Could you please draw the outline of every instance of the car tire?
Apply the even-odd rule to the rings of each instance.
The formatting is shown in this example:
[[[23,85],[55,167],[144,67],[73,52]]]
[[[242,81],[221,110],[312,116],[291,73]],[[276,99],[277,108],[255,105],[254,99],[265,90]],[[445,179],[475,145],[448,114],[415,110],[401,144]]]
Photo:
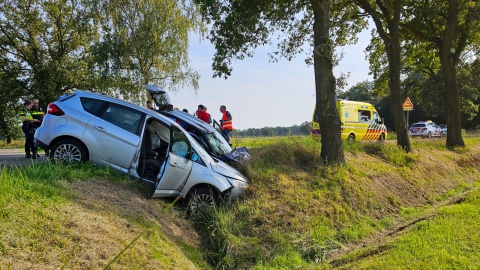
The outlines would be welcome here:
[[[73,162],[84,162],[88,161],[88,156],[87,151],[84,145],[78,141],[73,139],[65,139],[61,140],[54,144],[50,151],[50,160],[54,162],[64,163]]]
[[[355,135],[354,134],[350,134],[347,139],[349,141],[355,141]]]
[[[432,137],[432,134],[429,130],[427,137],[430,138]]]
[[[379,137],[379,141],[382,142],[386,141],[385,140],[385,133],[381,133]]]
[[[195,215],[199,213],[204,212],[207,208],[216,207],[218,200],[218,194],[211,188],[203,187],[195,188],[188,193],[187,204],[187,211],[188,215]]]

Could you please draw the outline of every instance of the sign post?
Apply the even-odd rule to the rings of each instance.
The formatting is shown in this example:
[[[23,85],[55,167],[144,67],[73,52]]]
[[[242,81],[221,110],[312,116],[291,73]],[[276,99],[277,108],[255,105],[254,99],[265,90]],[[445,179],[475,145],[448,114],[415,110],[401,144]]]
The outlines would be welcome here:
[[[413,110],[413,104],[409,98],[410,97],[407,97],[404,102],[402,106],[403,106],[403,110],[407,112],[407,120],[406,125],[407,123],[407,130],[409,127],[409,111]]]

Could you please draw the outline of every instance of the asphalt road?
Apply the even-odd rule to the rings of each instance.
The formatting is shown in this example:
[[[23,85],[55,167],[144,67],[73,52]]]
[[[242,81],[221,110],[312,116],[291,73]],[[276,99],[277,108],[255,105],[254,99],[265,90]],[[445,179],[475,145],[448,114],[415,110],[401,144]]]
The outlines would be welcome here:
[[[0,167],[7,166],[5,167],[21,166],[39,163],[47,161],[47,158],[46,158],[44,153],[40,153],[40,157],[36,159],[27,159],[25,158],[25,154],[23,149],[0,149]]]

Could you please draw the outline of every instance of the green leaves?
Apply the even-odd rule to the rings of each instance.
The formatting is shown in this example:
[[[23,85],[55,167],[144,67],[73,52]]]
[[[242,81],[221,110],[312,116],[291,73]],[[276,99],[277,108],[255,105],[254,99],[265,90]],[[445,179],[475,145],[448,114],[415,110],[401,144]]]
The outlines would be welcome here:
[[[214,77],[227,77],[231,75],[232,69],[232,62],[236,59],[240,59],[253,56],[255,48],[262,45],[273,44],[277,46],[276,50],[270,53],[271,61],[276,62],[281,58],[291,59],[301,54],[305,55],[307,63],[313,64],[313,11],[309,1],[280,0],[271,1],[235,0],[226,1],[214,0],[195,0],[200,6],[201,13],[206,22],[211,24],[211,30],[208,37],[215,46],[216,50],[212,66],[214,73]],[[366,21],[358,15],[358,8],[349,1],[338,0],[340,1],[332,1],[330,26],[332,43],[340,46],[356,42],[355,35],[366,27]]]
[[[163,0],[37,0],[23,1],[5,0],[0,7],[0,62],[5,63],[2,67],[5,76],[12,79],[31,96],[37,96],[47,103],[54,100],[60,95],[74,88],[96,89],[105,93],[124,94],[125,97],[134,97],[144,92],[144,83],[155,83],[177,89],[182,86],[198,87],[198,74],[189,67],[188,54],[188,31],[203,32],[203,25],[197,15],[195,6],[185,1]]]

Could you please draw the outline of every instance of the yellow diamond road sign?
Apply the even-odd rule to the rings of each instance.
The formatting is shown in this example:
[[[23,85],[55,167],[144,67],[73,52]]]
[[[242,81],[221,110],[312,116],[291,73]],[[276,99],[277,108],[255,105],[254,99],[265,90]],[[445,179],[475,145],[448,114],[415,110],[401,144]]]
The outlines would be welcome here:
[[[407,97],[403,104],[403,108],[405,112],[406,111],[413,110],[413,104],[409,98],[410,97]]]

